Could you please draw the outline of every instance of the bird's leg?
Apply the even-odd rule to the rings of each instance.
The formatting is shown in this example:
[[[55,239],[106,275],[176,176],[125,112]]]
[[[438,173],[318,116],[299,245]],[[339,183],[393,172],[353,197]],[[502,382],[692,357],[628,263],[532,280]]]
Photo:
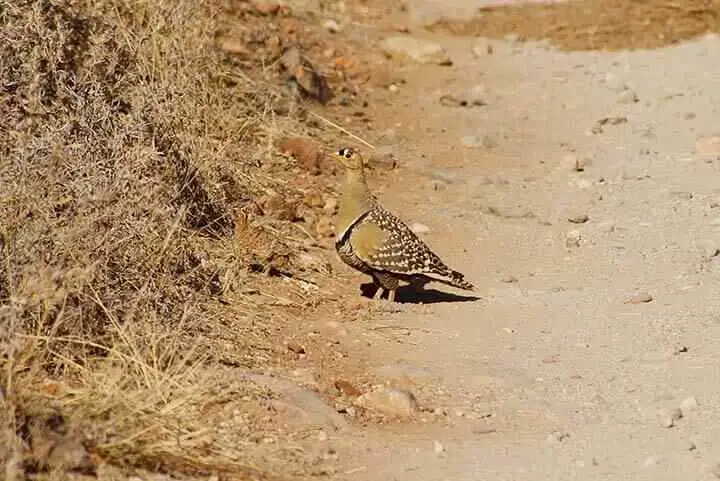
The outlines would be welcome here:
[[[373,295],[373,299],[378,300],[380,300],[385,289],[379,284],[377,284],[377,289],[374,296]]]
[[[376,275],[376,277],[383,290],[388,292],[388,302],[395,302],[396,291],[399,287],[399,283],[398,279],[387,273],[381,273]]]

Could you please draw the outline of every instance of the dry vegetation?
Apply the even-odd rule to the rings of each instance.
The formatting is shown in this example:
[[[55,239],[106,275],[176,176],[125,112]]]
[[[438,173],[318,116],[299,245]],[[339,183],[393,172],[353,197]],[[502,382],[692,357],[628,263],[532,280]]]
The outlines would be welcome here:
[[[296,106],[269,67],[282,45],[266,55],[255,44],[253,60],[240,61],[213,47],[217,32],[237,12],[211,2],[188,0],[138,1],[114,0],[1,0],[0,5],[0,149],[0,317],[0,415],[4,428],[0,454],[9,478],[64,468],[51,460],[64,447],[85,459],[61,456],[69,468],[93,472],[100,463],[188,473],[226,472],[230,479],[247,479],[253,459],[242,451],[254,428],[224,440],[206,429],[222,404],[243,399],[247,403],[272,395],[239,380],[231,370],[273,364],[280,329],[274,307],[283,306],[283,321],[318,303],[318,288],[309,277],[323,277],[324,266],[307,262],[319,246],[308,230],[316,216],[307,207],[304,223],[267,211],[274,198],[302,199],[307,193],[285,180],[305,175],[291,160],[274,154],[278,133],[300,131]],[[262,32],[263,19],[245,18],[246,38]]]

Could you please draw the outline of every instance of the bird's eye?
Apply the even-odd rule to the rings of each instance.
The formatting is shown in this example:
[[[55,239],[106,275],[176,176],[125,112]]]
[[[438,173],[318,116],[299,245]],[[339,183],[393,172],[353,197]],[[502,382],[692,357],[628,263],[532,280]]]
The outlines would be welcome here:
[[[345,152],[344,156],[345,156],[346,159],[350,159],[351,157],[351,153],[349,152]]]

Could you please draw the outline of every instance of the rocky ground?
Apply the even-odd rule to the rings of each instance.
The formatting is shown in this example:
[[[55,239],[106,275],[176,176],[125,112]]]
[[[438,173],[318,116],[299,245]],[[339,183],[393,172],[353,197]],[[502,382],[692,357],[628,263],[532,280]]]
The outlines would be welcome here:
[[[368,139],[396,155],[401,165],[396,175],[375,184],[385,205],[413,223],[432,247],[477,284],[480,299],[433,293],[420,304],[408,301],[347,323],[320,323],[318,328],[335,329],[350,353],[359,345],[375,380],[414,393],[419,406],[392,391],[369,399],[380,411],[414,411],[413,420],[364,429],[324,430],[319,439],[338,453],[338,478],[414,480],[487,479],[519,480],[598,479],[717,479],[720,475],[719,435],[718,296],[714,294],[718,254],[720,138],[717,132],[720,39],[710,35],[654,50],[560,52],[543,44],[479,39],[427,32],[411,24],[411,33],[399,41],[379,33],[377,47],[391,52],[410,50],[415,61],[391,60],[397,79],[381,97],[385,102],[374,115],[374,134]]]

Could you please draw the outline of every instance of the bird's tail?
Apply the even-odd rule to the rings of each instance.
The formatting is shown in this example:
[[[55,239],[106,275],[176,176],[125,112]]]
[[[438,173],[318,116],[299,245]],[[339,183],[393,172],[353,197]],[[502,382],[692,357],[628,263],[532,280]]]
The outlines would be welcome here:
[[[433,279],[451,286],[470,291],[475,291],[475,286],[471,283],[465,279],[463,274],[457,271],[451,269],[447,269],[441,276],[433,276]]]

